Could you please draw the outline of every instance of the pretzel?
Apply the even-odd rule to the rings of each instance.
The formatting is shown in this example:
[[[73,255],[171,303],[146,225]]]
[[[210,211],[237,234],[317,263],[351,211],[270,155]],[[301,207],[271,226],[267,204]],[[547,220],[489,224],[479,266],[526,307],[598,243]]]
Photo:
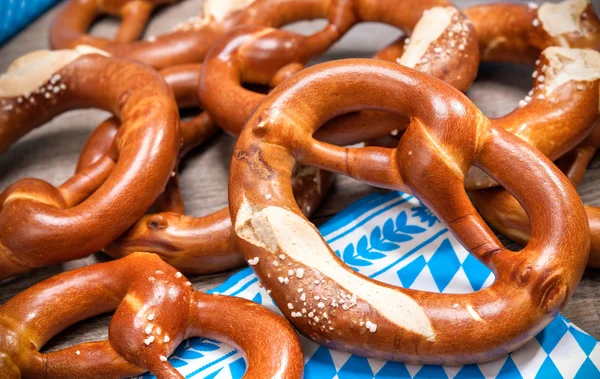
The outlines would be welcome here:
[[[242,82],[273,87],[304,67],[308,60],[324,52],[337,38],[323,38],[319,40],[287,31],[255,26],[246,26],[233,31],[215,43],[205,59],[199,87],[200,98],[204,108],[217,123],[230,134],[234,134],[265,96],[244,88]],[[446,0],[413,2],[409,1],[360,1],[334,0],[327,12],[317,16],[324,17],[328,14],[333,25],[345,25],[340,34],[359,22],[382,22],[412,33],[411,39],[401,39],[376,55],[379,59],[398,60],[400,64],[425,72],[447,81],[461,90],[466,90],[475,78],[479,60],[476,38],[471,25],[461,13]],[[399,116],[371,111],[353,114],[331,121],[325,128],[330,140],[334,139],[339,143],[346,143],[345,138],[362,141],[387,134],[398,128]]]
[[[537,59],[536,68],[533,74],[534,84],[532,91],[519,103],[519,108],[510,114],[495,120],[498,125],[515,134],[535,147],[551,159],[555,160],[578,145],[591,132],[593,123],[598,119],[598,106],[580,81],[587,81],[599,67],[597,59],[587,52],[579,54],[577,50],[556,49],[555,46],[578,48],[600,49],[600,21],[587,0],[568,0],[557,4],[545,3],[540,6],[520,4],[499,4],[481,5],[466,9],[465,14],[472,20],[478,35],[482,60],[524,63],[532,63]],[[466,189],[475,189],[496,186],[495,182],[476,168],[470,172],[465,182]],[[489,18],[492,13],[496,22],[490,23]],[[586,65],[586,56],[594,62]],[[572,82],[567,86],[567,78]],[[579,72],[586,69],[593,71]]]
[[[95,43],[99,44],[122,43],[127,43],[137,40],[143,32],[149,18],[156,7],[177,2],[179,0],[69,0],[60,10],[53,22],[50,36],[51,44],[55,49],[66,48],[72,48],[82,44],[90,45]],[[86,34],[96,19],[103,14],[121,17],[122,22],[113,40],[91,36]]]
[[[15,61],[0,79],[0,151],[4,151],[22,136],[59,114],[72,109],[94,107],[111,112],[122,121],[113,149],[102,158],[58,187],[37,179],[23,179],[11,185],[0,194],[0,280],[35,268],[79,258],[93,253],[115,239],[142,216],[165,187],[176,160],[178,148],[178,110],[169,88],[156,73],[134,62],[104,56],[97,49],[79,46],[76,50],[39,51],[28,54]]]
[[[206,294],[196,291],[185,277],[154,254],[137,253],[120,260],[98,264],[63,273],[39,283],[17,295],[0,307],[0,376],[7,379],[30,378],[99,378],[125,378],[151,371],[158,379],[185,378],[167,360],[181,342],[189,337],[200,336],[221,340],[241,350],[249,365],[243,378],[302,378],[303,358],[298,336],[284,318],[255,303],[239,298]],[[53,352],[41,354],[39,350],[47,341],[67,327],[87,318],[111,311],[115,312],[110,324],[108,340],[84,343]]]
[[[531,2],[524,4],[483,4],[468,8],[464,10],[465,15],[472,21],[476,31],[479,43],[481,59],[485,61],[500,61],[520,63],[532,63],[537,60],[541,52],[548,47],[557,46],[600,50],[600,23],[589,0],[567,0],[556,4],[547,2],[541,5]]]
[[[297,21],[326,17],[331,0],[208,0],[203,3],[200,15],[176,26],[172,32],[156,37],[151,37],[145,41],[122,43],[93,38],[85,38],[86,43],[106,51],[115,56],[131,58],[157,68],[163,68],[186,63],[201,63],[213,43],[222,35],[241,25],[259,25],[269,27],[279,27]],[[54,48],[71,47],[82,43],[83,36],[71,28],[62,31],[61,23],[68,27],[71,23],[63,21],[64,13],[58,16],[51,29],[51,43]],[[314,34],[312,38],[317,42],[321,39],[336,41],[345,26],[330,23],[321,31]]]
[[[123,235],[108,245],[103,251],[114,258],[118,258],[140,251],[156,253],[168,263],[186,273],[203,274],[219,272],[242,266],[245,262],[233,237],[231,222],[228,207],[204,217],[194,217],[186,215],[178,184],[178,174],[174,172],[165,192],[159,196],[154,206],[159,213],[145,215]],[[296,168],[293,183],[294,193],[299,206],[308,217],[317,207],[325,195],[333,180],[333,174],[313,168],[300,166]],[[177,103],[182,107],[198,107],[197,86],[200,64],[191,64],[164,69],[160,72],[173,90]],[[119,125],[118,119],[111,118],[100,125],[89,138],[82,152],[78,165],[77,172],[84,170],[102,158],[110,149]],[[202,113],[190,121],[182,121],[180,130],[182,142],[180,158],[193,148],[204,142],[216,132],[217,126],[206,113]]]
[[[493,227],[510,238],[522,244],[526,244],[530,237],[531,229],[527,215],[516,199],[509,193],[500,187],[483,190],[473,191],[470,195],[473,203],[486,221]],[[600,146],[600,128],[596,127],[594,131],[584,142],[571,152],[559,159],[556,163],[567,176],[574,186],[578,186],[583,178],[587,166]],[[586,266],[594,268],[600,268],[600,208],[591,206],[585,206],[591,232],[591,246],[589,260]]]
[[[229,192],[230,209],[238,243],[245,257],[280,309],[301,333],[322,345],[360,355],[420,364],[466,364],[494,359],[523,345],[553,319],[571,296],[582,275],[588,257],[589,233],[585,212],[576,192],[561,172],[544,156],[488,119],[459,91],[432,77],[394,63],[356,59],[321,64],[304,70],[276,88],[261,104],[247,123],[236,144],[230,171]],[[496,273],[496,280],[490,287],[470,294],[446,294],[403,289],[369,279],[348,268],[325,243],[315,227],[303,217],[292,199],[289,180],[294,160],[347,175],[370,184],[407,191],[415,195],[441,219],[468,250]],[[525,206],[534,226],[531,242],[520,252],[507,251],[474,209],[463,188],[463,177],[474,163],[512,192]],[[412,120],[396,149],[374,148],[343,148],[315,140],[311,135],[318,127],[333,116],[359,109],[377,109],[404,114]],[[368,170],[358,163],[368,161]]]
[[[495,61],[537,64],[533,76],[533,88],[514,112],[494,120],[497,125],[515,134],[554,160],[577,146],[591,131],[592,126],[598,116],[597,105],[578,81],[579,71],[588,67],[583,60],[591,53],[552,48],[558,46],[600,49],[600,21],[587,0],[567,0],[558,4],[546,3],[539,6],[532,4],[485,4],[465,9],[464,14],[472,21],[478,36],[481,61]],[[498,184],[478,168],[473,168],[466,177],[465,186],[469,190],[492,187]],[[372,144],[391,146],[397,144],[398,137],[389,136]],[[597,69],[596,64],[591,64],[591,70]],[[589,71],[586,76],[594,76]],[[554,88],[550,83],[554,81]]]

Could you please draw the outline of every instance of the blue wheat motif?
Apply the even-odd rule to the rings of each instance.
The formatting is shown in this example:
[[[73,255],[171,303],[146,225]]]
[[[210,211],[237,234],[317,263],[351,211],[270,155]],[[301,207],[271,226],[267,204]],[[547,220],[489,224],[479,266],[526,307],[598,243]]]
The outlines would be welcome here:
[[[368,237],[365,235],[361,237],[355,247],[352,243],[347,245],[344,249],[341,257],[347,264],[353,268],[373,265],[372,261],[384,258],[387,252],[393,251],[399,249],[401,243],[413,240],[413,235],[425,232],[425,228],[415,225],[408,225],[408,216],[405,210],[398,214],[395,220],[390,218],[385,221],[383,228],[378,226],[373,229]],[[340,251],[334,252],[340,257]],[[411,210],[414,210],[421,207],[416,207]],[[424,222],[422,216],[420,222]],[[431,222],[428,218],[426,221]]]

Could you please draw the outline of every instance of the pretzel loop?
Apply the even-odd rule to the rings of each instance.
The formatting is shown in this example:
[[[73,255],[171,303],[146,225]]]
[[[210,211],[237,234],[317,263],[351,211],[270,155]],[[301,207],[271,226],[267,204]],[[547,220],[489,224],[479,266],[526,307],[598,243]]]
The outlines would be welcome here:
[[[76,49],[53,52],[35,52],[16,61],[0,81],[0,104],[4,104],[4,111],[0,117],[0,143],[5,148],[29,131],[65,111],[79,108],[94,107],[106,110],[120,118],[122,124],[115,138],[114,148],[110,153],[57,188],[41,180],[27,179],[13,184],[0,195],[2,202],[0,214],[0,279],[38,267],[83,257],[101,249],[124,232],[142,215],[163,190],[175,163],[178,149],[178,111],[169,89],[157,74],[133,62],[106,57],[84,47]],[[34,74],[30,74],[30,68],[39,66],[41,62],[51,62]],[[129,201],[135,195],[136,201]]]
[[[589,233],[582,205],[566,178],[544,157],[513,136],[494,125],[463,95],[442,82],[399,65],[367,60],[345,60],[306,69],[275,89],[250,118],[236,145],[230,173],[230,208],[237,238],[243,253],[286,317],[305,335],[323,345],[370,357],[431,364],[462,364],[490,360],[518,348],[549,323],[571,296],[583,272],[589,246]],[[289,179],[295,158],[301,161],[312,153],[311,164],[318,160],[318,153],[310,152],[310,136],[325,121],[338,114],[359,109],[395,110],[414,119],[395,152],[395,163],[388,168],[388,176],[402,178],[407,188],[432,209],[466,247],[496,273],[496,281],[488,288],[472,293],[459,295],[432,293],[398,288],[364,277],[345,266],[326,244],[312,225],[301,216],[292,199]],[[477,214],[462,188],[463,176],[474,163],[512,191],[526,208],[534,226],[530,244],[521,253],[507,251]],[[337,171],[353,174],[352,160],[347,160],[348,168]],[[293,270],[297,274],[288,278],[285,273]],[[381,150],[386,157],[394,156],[387,150]],[[455,326],[460,325],[458,339]],[[531,175],[520,175],[527,170]]]

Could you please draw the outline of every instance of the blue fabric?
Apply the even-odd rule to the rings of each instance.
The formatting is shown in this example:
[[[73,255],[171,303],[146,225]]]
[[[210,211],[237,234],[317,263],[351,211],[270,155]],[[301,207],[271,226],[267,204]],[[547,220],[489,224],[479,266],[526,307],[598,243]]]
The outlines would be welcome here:
[[[449,293],[467,293],[487,287],[493,282],[494,276],[487,268],[469,254],[438,219],[414,197],[398,192],[385,195],[371,195],[352,205],[319,229],[332,248],[350,267],[369,277],[398,286],[421,290]],[[374,359],[368,359],[343,352],[330,350],[301,337],[305,358],[305,379],[312,379],[418,378],[471,379],[600,378],[600,343],[559,314],[541,333],[515,352],[487,363],[459,367],[453,366],[411,365]],[[242,377],[246,366],[240,354],[230,347],[219,342],[197,337],[181,345],[169,360],[188,378],[238,379]],[[259,284],[251,269],[246,268],[210,292],[242,297],[252,300],[278,312],[269,296]],[[153,378],[149,373],[142,378]]]
[[[0,45],[3,44],[47,10],[53,5],[57,3],[60,0],[0,0]]]

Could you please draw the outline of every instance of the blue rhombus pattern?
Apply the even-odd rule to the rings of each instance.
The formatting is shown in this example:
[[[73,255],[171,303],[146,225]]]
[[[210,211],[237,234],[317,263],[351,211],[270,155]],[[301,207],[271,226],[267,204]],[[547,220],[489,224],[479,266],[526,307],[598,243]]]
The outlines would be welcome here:
[[[355,203],[320,228],[325,239],[336,253],[349,265],[363,275],[401,287],[447,293],[468,293],[489,286],[494,280],[492,273],[464,249],[441,222],[414,197],[398,192],[385,195],[371,195]],[[587,379],[600,378],[600,343],[559,314],[541,333],[515,352],[490,362],[476,365],[454,366],[411,365],[374,359],[368,359],[343,352],[330,350],[301,337],[305,358],[305,379],[421,378],[426,379],[537,379],[568,378]],[[197,337],[183,343],[169,360],[188,378],[238,379],[242,377],[246,366],[243,358],[236,350],[219,342]],[[268,294],[258,286],[258,280],[249,268],[241,271],[211,292],[247,298],[277,311]],[[152,378],[148,373],[143,378]]]

